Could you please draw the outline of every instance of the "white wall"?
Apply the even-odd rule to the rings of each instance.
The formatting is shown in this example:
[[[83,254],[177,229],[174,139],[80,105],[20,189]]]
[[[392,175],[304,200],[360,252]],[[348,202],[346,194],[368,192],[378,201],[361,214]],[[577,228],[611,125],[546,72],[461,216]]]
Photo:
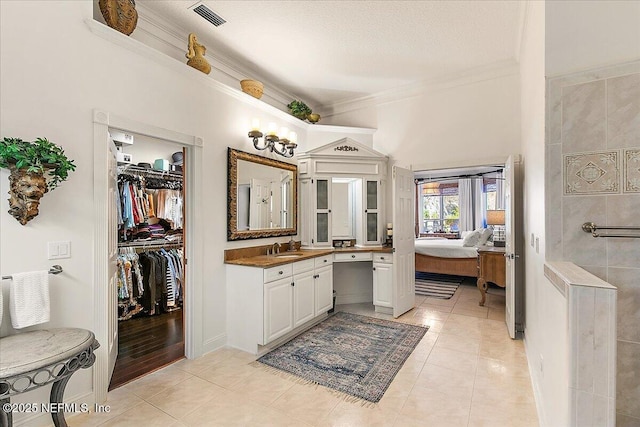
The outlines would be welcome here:
[[[517,71],[511,73],[501,74],[495,77],[473,81],[452,82],[444,88],[434,88],[421,94],[391,102],[387,102],[335,115],[330,118],[331,122],[354,126],[369,126],[377,128],[373,141],[373,148],[391,157],[400,165],[412,166],[415,171],[427,165],[447,164],[451,166],[480,164],[487,159],[506,159],[508,155],[520,152],[519,79]]]
[[[277,240],[284,242],[289,237],[246,242],[226,242],[226,216],[227,146],[250,152],[255,151],[246,133],[252,116],[282,123],[284,113],[264,111],[256,100],[243,94],[232,96],[208,82],[209,78],[185,65],[167,66],[150,54],[140,55],[95,35],[84,22],[93,16],[93,3],[88,1],[38,1],[14,2],[0,1],[0,84],[1,136],[32,140],[41,135],[63,146],[68,156],[76,161],[77,169],[60,187],[43,198],[39,216],[23,227],[7,213],[8,204],[4,196],[0,201],[0,270],[2,274],[48,268],[53,263],[46,258],[47,241],[71,240],[72,258],[58,261],[66,272],[51,279],[52,319],[49,323],[32,328],[70,327],[93,328],[94,289],[105,283],[93,283],[93,229],[105,225],[93,223],[93,109],[98,108],[135,121],[203,138],[203,195],[203,212],[196,213],[204,218],[203,319],[203,348],[208,351],[225,343],[225,267],[223,263],[223,249],[270,243]],[[74,374],[67,388],[65,401],[81,398],[89,402],[91,390],[91,369]],[[17,397],[16,401],[35,402],[48,400],[47,391],[42,389]],[[15,333],[10,326],[7,307],[8,283],[4,281],[5,317],[0,336]],[[307,124],[286,123],[297,133],[304,147]],[[0,195],[8,192],[8,173],[3,169],[0,173]],[[335,134],[329,137],[335,140],[347,135]],[[25,417],[15,416],[17,423]]]
[[[551,77],[631,61],[640,58],[640,1],[634,0],[603,0],[559,1],[555,0],[546,2],[546,76]]]
[[[523,191],[524,229],[525,299],[525,344],[538,411],[540,424],[544,426],[567,425],[569,406],[567,388],[566,358],[568,349],[566,341],[566,300],[544,276],[545,246],[545,65],[545,2],[528,2],[526,8],[525,23],[520,54],[521,128],[522,149],[524,169]],[[533,237],[534,245],[530,244]]]

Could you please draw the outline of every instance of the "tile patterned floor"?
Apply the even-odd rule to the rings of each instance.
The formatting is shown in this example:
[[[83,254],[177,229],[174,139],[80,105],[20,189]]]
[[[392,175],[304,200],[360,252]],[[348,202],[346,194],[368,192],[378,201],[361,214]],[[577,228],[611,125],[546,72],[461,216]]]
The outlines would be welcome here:
[[[538,420],[522,341],[513,341],[508,336],[504,319],[504,292],[500,289],[490,289],[485,307],[478,307],[479,293],[471,281],[462,285],[449,301],[416,296],[416,308],[402,316],[398,321],[431,326],[429,330],[400,371],[379,403],[371,407],[346,402],[321,386],[303,385],[248,365],[255,359],[251,355],[234,349],[221,349],[194,360],[183,360],[109,393],[107,402],[111,407],[110,413],[76,415],[68,418],[69,426],[318,426],[403,426],[469,426],[538,426]],[[375,313],[370,304],[353,304],[336,307],[340,310],[383,318],[391,317]]]

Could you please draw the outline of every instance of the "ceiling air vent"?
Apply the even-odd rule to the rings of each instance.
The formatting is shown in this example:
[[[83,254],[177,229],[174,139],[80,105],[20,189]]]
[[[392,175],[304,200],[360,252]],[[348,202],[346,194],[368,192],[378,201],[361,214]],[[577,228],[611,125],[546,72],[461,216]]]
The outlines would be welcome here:
[[[193,9],[194,11],[212,24],[217,27],[225,23],[227,21],[221,17],[211,10],[202,4]]]

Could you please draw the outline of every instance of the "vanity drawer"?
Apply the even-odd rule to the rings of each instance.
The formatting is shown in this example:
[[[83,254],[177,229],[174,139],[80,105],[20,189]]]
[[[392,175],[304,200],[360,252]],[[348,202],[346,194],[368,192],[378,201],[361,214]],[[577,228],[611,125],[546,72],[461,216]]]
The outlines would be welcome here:
[[[314,259],[309,259],[305,260],[299,261],[293,263],[293,275],[298,274],[306,271],[313,270],[314,266]]]
[[[264,284],[281,278],[288,277],[292,275],[292,264],[291,263],[283,265],[264,269]]]
[[[372,261],[372,252],[356,252],[354,253],[334,253],[334,262],[346,262],[367,261]]]
[[[331,255],[327,255],[320,257],[314,258],[315,264],[315,268],[319,268],[323,266],[330,265],[332,264],[333,260],[333,256]]]
[[[378,263],[391,263],[393,262],[391,253],[376,253],[374,254],[373,255],[373,262]]]

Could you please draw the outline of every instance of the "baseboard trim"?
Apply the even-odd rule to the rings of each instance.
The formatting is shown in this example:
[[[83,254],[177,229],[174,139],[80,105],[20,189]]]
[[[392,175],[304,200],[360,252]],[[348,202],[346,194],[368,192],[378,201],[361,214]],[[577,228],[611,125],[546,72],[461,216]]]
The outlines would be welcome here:
[[[204,341],[202,345],[203,351],[203,355],[210,352],[223,348],[227,343],[227,333],[222,333],[217,336]]]

